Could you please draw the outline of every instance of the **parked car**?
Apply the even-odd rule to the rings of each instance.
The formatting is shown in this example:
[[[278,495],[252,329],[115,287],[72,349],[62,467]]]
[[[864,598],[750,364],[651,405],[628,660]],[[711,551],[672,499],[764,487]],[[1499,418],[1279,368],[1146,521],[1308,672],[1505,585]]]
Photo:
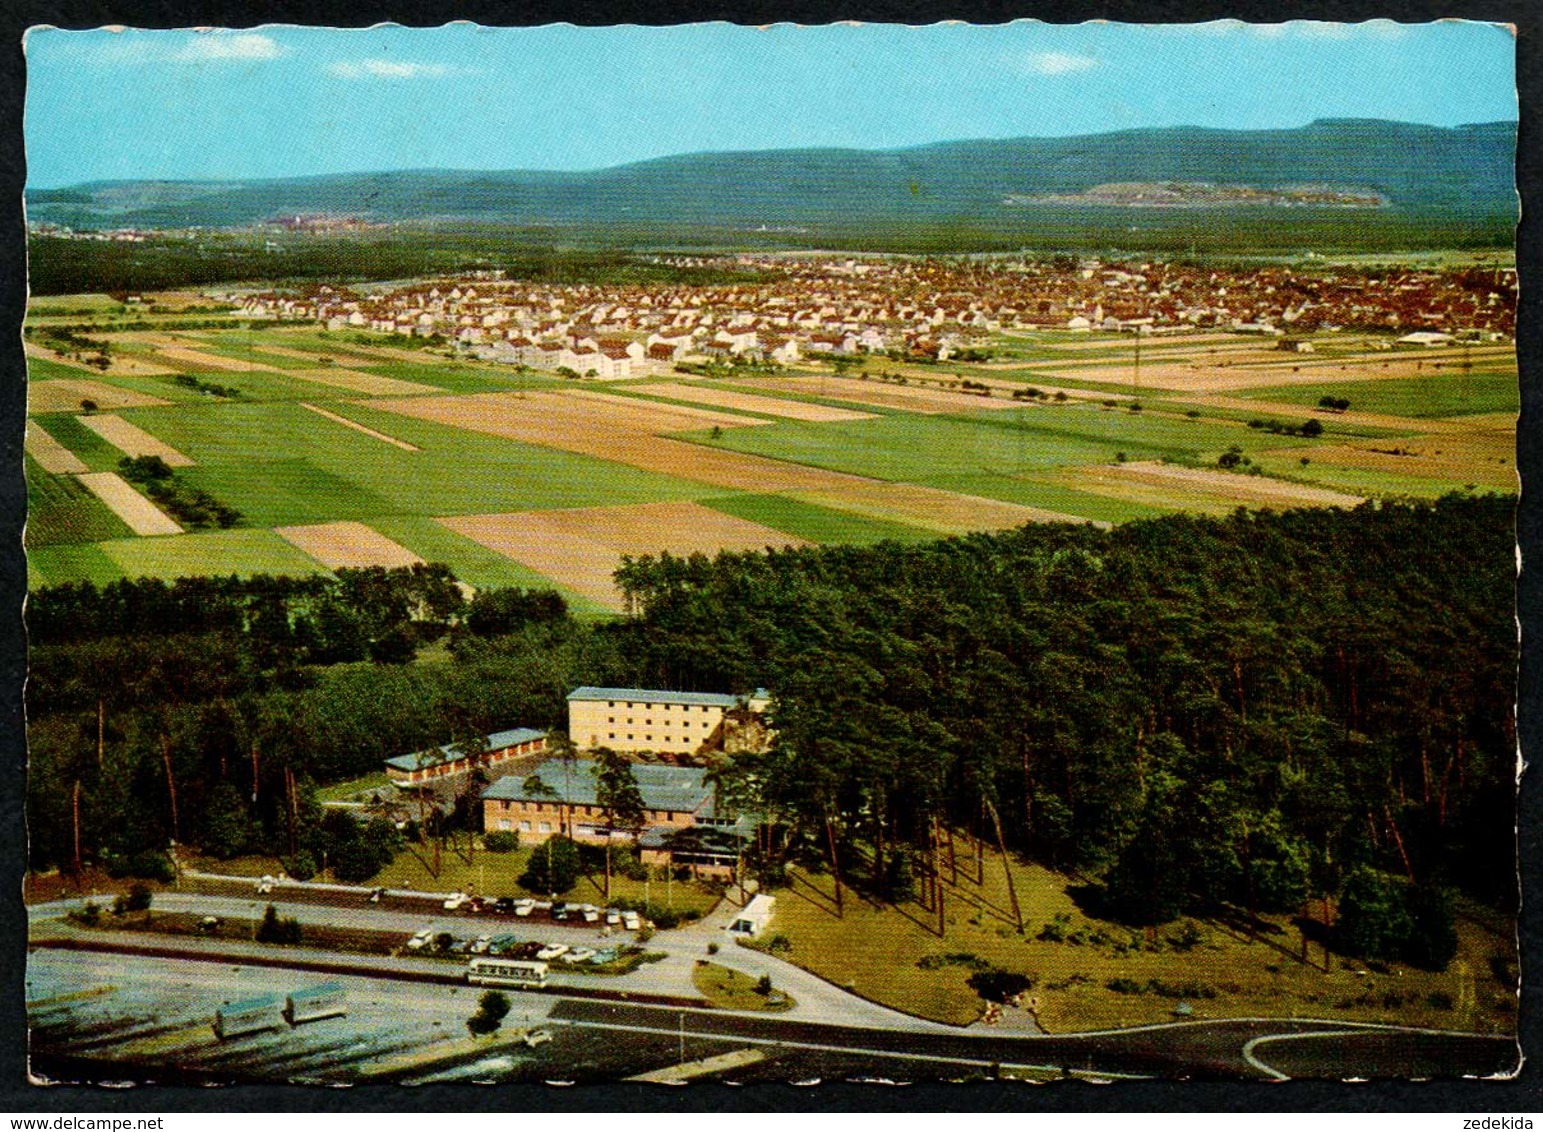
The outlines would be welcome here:
[[[536,954],[535,959],[545,961],[557,958],[565,954],[570,950],[567,944],[554,943],[542,947]]]
[[[258,881],[256,887],[257,893],[265,895],[271,893],[274,886],[277,883],[276,878],[270,875],[264,875]]]
[[[623,919],[623,925],[627,931],[639,931],[641,928],[641,919],[638,913],[632,911],[624,912]]]
[[[367,899],[371,903],[379,903],[387,890],[383,886],[372,889]]]
[[[410,950],[419,951],[430,944],[434,934],[433,930],[425,928],[419,931],[410,938],[406,945]]]
[[[447,911],[454,911],[459,909],[468,901],[469,897],[464,893],[457,892],[453,894],[445,900],[442,907]]]
[[[538,1028],[526,1032],[523,1038],[524,1043],[529,1047],[533,1048],[551,1041],[553,1036],[548,1030]]]
[[[595,905],[587,904],[582,906],[582,916],[585,923],[595,923],[599,921],[600,917],[600,911]]]
[[[568,952],[565,958],[568,962],[575,963],[580,963],[589,962],[597,953],[594,949],[581,947]]]
[[[551,904],[551,918],[555,921],[564,921],[568,918],[570,911],[570,906],[567,902],[559,901]]]
[[[478,937],[470,946],[470,952],[474,954],[481,954],[487,952],[492,943],[492,936],[485,934]]]
[[[469,898],[465,905],[466,910],[475,913],[480,913],[486,910],[490,905],[488,901],[483,897],[474,895]]]
[[[620,924],[622,919],[622,913],[617,909],[608,907],[605,911],[605,923],[609,926],[616,926]]]
[[[535,908],[536,902],[529,899],[526,899],[515,902],[514,907],[514,914],[519,917],[528,917]]]
[[[516,902],[513,898],[507,897],[499,897],[493,903],[493,910],[498,913],[507,915],[514,912],[516,908]]]

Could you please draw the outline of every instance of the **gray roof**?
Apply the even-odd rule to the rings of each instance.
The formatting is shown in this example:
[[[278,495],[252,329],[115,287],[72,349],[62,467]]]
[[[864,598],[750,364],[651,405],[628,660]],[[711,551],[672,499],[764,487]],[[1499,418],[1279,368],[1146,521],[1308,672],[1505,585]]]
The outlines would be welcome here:
[[[682,704],[713,706],[727,709],[735,707],[740,699],[732,695],[717,693],[683,692],[662,690],[592,687],[586,686],[575,689],[566,697],[570,701],[610,701]]]
[[[385,760],[385,766],[405,772],[430,768],[465,756],[452,748],[452,744],[419,752],[396,756]],[[488,751],[494,751],[542,738],[546,733],[524,727],[492,733],[486,737]]]
[[[508,775],[491,784],[483,794],[483,799],[531,802],[564,802],[571,805],[597,805],[598,761],[579,758],[566,765],[561,759],[550,759],[536,768],[535,774],[553,795],[534,793],[524,787],[529,776]],[[711,818],[713,789],[705,781],[705,771],[700,768],[660,764],[632,763],[631,767],[647,810],[698,813],[703,817]]]

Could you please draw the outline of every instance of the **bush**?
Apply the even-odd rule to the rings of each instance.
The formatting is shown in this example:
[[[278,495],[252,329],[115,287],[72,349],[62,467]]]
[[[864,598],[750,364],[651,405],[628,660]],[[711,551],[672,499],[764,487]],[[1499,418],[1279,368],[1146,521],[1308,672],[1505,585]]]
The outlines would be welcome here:
[[[280,918],[274,905],[269,903],[253,937],[259,942],[278,944],[298,944],[302,938],[302,930],[297,918]]]
[[[994,968],[983,971],[977,971],[969,976],[966,983],[983,998],[990,1002],[1006,1003],[1016,996],[1032,988],[1035,980],[1030,976]]]
[[[784,933],[777,933],[770,938],[767,944],[767,949],[770,953],[784,955],[793,953],[793,943]]]
[[[128,876],[169,883],[175,879],[175,869],[168,855],[157,850],[146,850],[125,858],[115,854],[104,854],[103,863],[108,875],[116,879]]]
[[[1351,873],[1342,888],[1335,932],[1337,945],[1348,954],[1371,959],[1394,959],[1399,957],[1410,935],[1412,927],[1399,880],[1373,869],[1361,867]]]
[[[482,995],[479,1001],[479,1011],[497,1023],[507,1016],[511,1008],[510,1000],[504,993],[496,990],[489,990]]]
[[[486,834],[483,840],[484,849],[489,852],[496,853],[504,853],[516,851],[519,847],[519,837],[517,832],[500,830]]]
[[[561,894],[570,891],[577,882],[581,872],[579,851],[574,841],[558,834],[532,850],[526,869],[519,879],[520,885],[530,892]]]
[[[318,870],[316,860],[309,851],[302,850],[293,857],[282,862],[288,875],[298,880],[305,881],[309,880],[315,876]]]
[[[94,926],[100,921],[101,909],[99,905],[93,901],[89,901],[73,916],[80,922],[88,926]]]
[[[1315,438],[1323,434],[1324,428],[1323,424],[1317,419],[1310,419],[1303,423],[1299,430],[1302,436],[1311,438]]]
[[[1129,978],[1120,977],[1111,979],[1106,982],[1106,988],[1111,991],[1120,994],[1139,995],[1145,992],[1143,985]]]
[[[1422,969],[1444,971],[1457,951],[1452,893],[1437,886],[1411,884],[1405,880],[1365,867],[1353,871],[1342,889],[1335,939],[1341,950],[1369,961],[1401,960]]]
[[[135,883],[130,888],[123,902],[123,910],[127,912],[138,912],[147,911],[152,907],[153,897],[151,889],[143,883]]]
[[[1401,952],[1405,961],[1415,966],[1434,971],[1444,971],[1456,954],[1457,942],[1452,895],[1448,890],[1431,886],[1410,886],[1406,893],[1406,907],[1410,922],[1410,933]]]
[[[756,993],[765,996],[769,996],[773,988],[771,977],[769,974],[763,974],[757,981],[754,988]]]

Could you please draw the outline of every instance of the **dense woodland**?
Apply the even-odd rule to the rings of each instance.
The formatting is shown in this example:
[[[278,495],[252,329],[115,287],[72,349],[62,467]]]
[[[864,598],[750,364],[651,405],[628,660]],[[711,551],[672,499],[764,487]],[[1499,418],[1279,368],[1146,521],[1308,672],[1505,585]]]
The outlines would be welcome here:
[[[766,813],[779,835],[759,841],[760,868],[835,856],[849,882],[896,895],[905,891],[936,818],[1009,847],[1098,883],[1109,915],[1156,923],[1204,907],[1291,911],[1311,896],[1340,894],[1363,954],[1399,951],[1389,939],[1446,901],[1449,887],[1501,908],[1514,903],[1514,498],[1450,496],[1437,502],[1132,522],[1110,531],[1054,524],[912,546],[835,547],[628,561],[618,574],[634,615],[601,625],[572,621],[555,594],[485,590],[468,608],[444,569],[341,571],[337,579],[204,579],[43,589],[29,601],[32,864],[128,859],[178,841],[236,843],[284,845],[295,791],[378,769],[380,758],[509,726],[561,727],[566,691],[583,683],[712,690],[773,689],[774,746],[718,769],[724,801]]]
[[[754,283],[761,279],[757,273],[714,266],[677,266],[607,248],[557,249],[534,242],[521,229],[468,229],[453,231],[399,226],[372,236],[344,237],[254,230],[201,234],[199,238],[157,235],[138,243],[35,235],[29,238],[28,284],[32,295],[64,295],[172,290],[260,278],[291,284],[413,278],[438,273],[457,274],[494,269],[505,271],[507,278],[553,284],[636,285]]]

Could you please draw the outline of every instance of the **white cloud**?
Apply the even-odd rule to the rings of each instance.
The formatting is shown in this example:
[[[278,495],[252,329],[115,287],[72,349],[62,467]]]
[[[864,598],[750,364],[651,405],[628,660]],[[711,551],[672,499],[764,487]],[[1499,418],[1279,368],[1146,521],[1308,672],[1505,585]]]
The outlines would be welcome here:
[[[279,44],[268,36],[251,33],[231,33],[209,32],[197,35],[169,57],[175,62],[197,62],[230,60],[247,61],[275,59],[284,53]]]
[[[401,80],[424,78],[441,78],[465,72],[461,69],[442,64],[399,62],[382,59],[368,59],[358,62],[336,62],[328,66],[327,71],[335,77],[352,80],[376,79]]]
[[[1099,61],[1093,57],[1062,52],[1053,51],[1033,54],[1027,60],[1028,69],[1034,73],[1044,75],[1061,75],[1082,72],[1099,66]]]

